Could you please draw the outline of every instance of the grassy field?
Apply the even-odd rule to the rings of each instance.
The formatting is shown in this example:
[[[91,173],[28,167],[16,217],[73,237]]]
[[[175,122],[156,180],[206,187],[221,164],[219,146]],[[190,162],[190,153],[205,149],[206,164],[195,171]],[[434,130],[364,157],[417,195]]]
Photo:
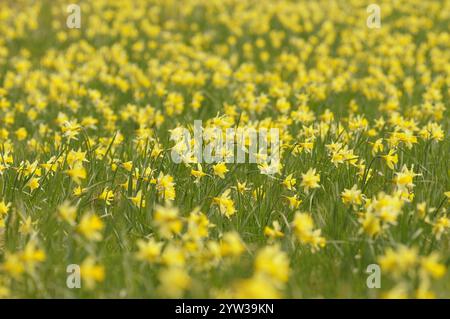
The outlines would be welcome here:
[[[361,298],[450,298],[450,243],[449,239],[450,161],[449,121],[450,71],[450,0],[379,1],[381,24],[378,28],[369,27],[367,7],[372,1],[202,0],[79,1],[81,28],[69,28],[77,11],[67,12],[66,1],[0,1],[0,297],[9,298]],[[276,173],[267,175],[265,163],[196,163],[192,157],[176,164],[171,154],[182,149],[183,141],[179,134],[183,128],[192,132],[195,120],[202,120],[205,133],[210,129],[278,129],[281,159],[274,165]],[[369,288],[367,268],[372,264],[380,265],[381,287]],[[203,145],[216,143],[205,134]],[[80,272],[81,288],[74,287]]]

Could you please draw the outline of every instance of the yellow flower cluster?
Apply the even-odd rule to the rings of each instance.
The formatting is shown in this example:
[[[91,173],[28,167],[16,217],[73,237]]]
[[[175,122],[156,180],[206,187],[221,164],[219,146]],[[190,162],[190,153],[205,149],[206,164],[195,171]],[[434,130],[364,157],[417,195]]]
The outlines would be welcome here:
[[[416,298],[434,298],[435,294],[430,289],[432,278],[437,279],[442,278],[446,272],[446,268],[443,264],[439,262],[439,254],[435,252],[427,256],[419,256],[417,248],[409,248],[405,246],[400,246],[395,250],[389,248],[384,255],[379,257],[379,262],[382,270],[393,277],[397,284],[389,291],[383,295],[388,298],[408,298],[408,294],[414,293]],[[419,281],[415,290],[411,283]]]

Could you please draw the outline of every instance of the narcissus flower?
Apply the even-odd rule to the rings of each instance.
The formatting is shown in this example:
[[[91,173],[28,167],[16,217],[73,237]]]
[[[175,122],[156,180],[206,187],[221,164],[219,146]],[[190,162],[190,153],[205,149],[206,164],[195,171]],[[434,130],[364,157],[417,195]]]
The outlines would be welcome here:
[[[77,214],[77,208],[76,206],[72,206],[69,201],[64,201],[58,208],[58,214],[61,219],[66,222],[72,225],[74,225]]]
[[[379,257],[378,261],[383,271],[385,271],[394,274],[394,276],[398,276],[403,273],[407,271],[416,265],[418,261],[418,253],[417,248],[412,247],[400,246],[395,250],[389,247],[386,251],[384,255]]]
[[[278,289],[271,284],[264,276],[256,275],[248,279],[242,280],[236,283],[233,290],[231,297],[239,299],[277,299],[282,297]]]
[[[368,212],[363,215],[363,216],[360,220],[360,221],[362,225],[362,230],[371,237],[373,237],[379,234],[381,230],[381,222],[379,218],[372,213]]]
[[[32,178],[31,178],[27,184],[27,186],[31,189],[29,190],[33,191],[38,188],[40,187],[40,182],[39,184],[40,179],[35,177],[34,177]]]
[[[59,297],[142,297],[143,290],[153,298],[207,298],[214,297],[239,298],[366,297],[440,298],[448,296],[449,220],[448,122],[450,57],[448,24],[450,0],[438,1],[409,0],[381,1],[384,13],[383,28],[369,32],[363,18],[362,1],[185,0],[181,9],[173,13],[174,1],[83,1],[83,21],[90,21],[80,30],[68,30],[57,7],[42,6],[43,1],[0,1],[0,240],[0,298]],[[366,283],[353,281],[374,263],[382,265],[382,287],[377,290],[360,289]],[[73,262],[82,265],[82,290],[63,290],[61,276]],[[47,33],[56,41],[45,41],[45,50],[32,48]],[[352,275],[340,278],[336,266],[348,265]]]
[[[173,177],[169,175],[164,175],[161,171],[156,181],[156,187],[159,195],[163,197],[166,200],[174,200],[176,195],[175,188],[175,184],[173,181]]]
[[[311,168],[304,174],[302,174],[302,180],[301,185],[307,193],[310,189],[312,189],[320,187],[319,183],[320,181],[320,175],[316,173],[316,169]]]
[[[136,254],[136,258],[139,260],[149,262],[147,263],[152,263],[158,260],[161,254],[162,246],[163,246],[163,242],[158,242],[154,239],[152,238],[146,241],[142,240],[137,240],[137,245],[139,250]]]
[[[73,193],[74,196],[79,197],[83,195],[84,192],[85,194],[86,189],[84,189],[80,186],[78,186],[74,188]]]
[[[102,192],[98,197],[99,200],[101,200],[105,201],[106,205],[111,205],[112,201],[113,201],[115,196],[114,197],[114,192],[107,187],[105,187]]]
[[[384,151],[383,139],[381,137],[374,142],[370,144],[372,144],[372,155],[374,156],[379,153]]]
[[[170,238],[175,235],[179,234],[182,230],[183,224],[178,214],[178,209],[169,205],[165,206],[161,206],[157,205],[155,209],[153,218],[155,226],[156,226],[161,236],[166,238]]]
[[[101,231],[104,229],[104,225],[101,219],[94,213],[90,212],[83,215],[77,227],[78,232],[82,234],[86,239],[91,240],[98,241],[102,239],[102,235]]]
[[[384,222],[389,223],[395,225],[397,221],[398,215],[402,212],[402,208],[404,204],[404,201],[398,192],[391,195],[383,193],[385,192],[380,192],[377,197],[368,202],[367,208],[367,212],[374,213],[378,217]]]
[[[6,252],[4,261],[1,265],[0,269],[1,269],[13,277],[17,279],[21,277],[21,276],[25,271],[25,266],[22,260],[21,259],[19,254],[10,253]]]
[[[284,233],[281,231],[281,227],[278,221],[273,221],[272,226],[273,227],[266,226],[264,229],[264,235],[272,239],[283,237],[284,237]]]
[[[427,204],[425,201],[417,204],[416,208],[418,215],[420,218],[424,218],[426,216],[427,212]]]
[[[398,160],[398,156],[395,151],[394,149],[390,149],[388,153],[388,154],[382,156],[382,157],[385,161],[388,167],[392,170],[394,170],[394,165],[397,164]]]
[[[434,278],[440,278],[444,276],[446,272],[446,268],[444,264],[440,263],[439,262],[440,257],[438,253],[434,252],[427,256],[422,257],[420,263],[422,271],[423,271],[430,275]]]
[[[146,202],[144,198],[143,200],[142,194],[142,190],[139,190],[135,197],[130,197],[130,199],[135,206],[145,208],[146,206]]]
[[[402,190],[411,190],[414,186],[413,181],[414,177],[415,177],[421,174],[418,174],[413,171],[414,166],[411,167],[411,169],[408,169],[406,165],[403,165],[403,166],[400,172],[396,172],[395,175],[394,181],[399,189]]]
[[[220,249],[221,255],[225,257],[228,256],[239,256],[244,252],[245,248],[241,239],[238,233],[234,232],[229,232],[225,234],[224,234],[222,239],[220,243]]]
[[[247,185],[246,182],[242,182],[242,183],[238,181],[237,182],[237,186],[233,187],[234,188],[242,195],[244,195],[245,192],[249,190],[251,189],[246,187],[248,186]]]
[[[219,196],[221,197],[214,197],[214,199],[213,200],[214,204],[218,205],[220,212],[228,218],[235,214],[236,211],[233,200],[230,198],[230,194],[231,190],[227,189]]]
[[[164,251],[161,257],[161,260],[164,265],[172,267],[184,267],[186,263],[186,252],[183,248],[178,246],[174,244],[169,244],[164,250]]]
[[[314,222],[310,214],[306,213],[297,212],[294,217],[292,224],[294,232],[296,235],[298,240],[303,244],[307,244],[311,246],[311,251],[316,251],[320,248],[324,247],[326,243],[325,238],[321,236],[321,229],[314,229]]]
[[[11,203],[6,203],[4,200],[0,202],[0,217],[4,216],[4,215],[8,214],[9,208],[11,207]]]
[[[26,269],[29,271],[33,271],[37,264],[44,262],[46,259],[46,255],[44,251],[45,250],[39,249],[37,244],[35,240],[30,240],[26,245],[22,252],[21,253],[20,257],[23,261]]]
[[[21,141],[25,140],[27,138],[28,134],[27,130],[23,127],[22,127],[17,130],[16,130],[15,134],[18,140]]]
[[[20,222],[19,231],[22,235],[28,235],[33,233],[34,231],[34,227],[36,223],[36,221],[33,221],[31,217],[30,216],[26,216],[28,217],[24,220]]]
[[[262,274],[267,276],[269,280],[273,280],[276,284],[283,283],[287,282],[289,275],[290,271],[289,266],[289,261],[288,257],[286,253],[282,251],[278,245],[272,246],[267,246],[261,249],[257,254],[255,261],[255,272],[258,274]]]
[[[225,163],[221,162],[213,166],[214,175],[218,176],[222,179],[224,179],[225,178],[225,174],[229,171],[228,170]]]
[[[298,198],[297,194],[292,196],[284,196],[287,200],[290,208],[293,209],[297,209],[300,205],[302,202],[302,200]]]
[[[183,268],[175,267],[170,267],[165,269],[161,270],[159,277],[160,285],[158,288],[159,292],[163,295],[170,298],[181,298],[186,290],[191,286],[192,281],[188,273]]]
[[[211,223],[208,219],[206,215],[200,212],[196,209],[190,213],[187,220],[187,224],[188,228],[186,233],[186,237],[190,239],[197,240],[203,239],[208,237],[209,233],[209,229],[214,227],[215,225]]]
[[[285,187],[289,190],[295,190],[296,180],[297,179],[293,178],[293,174],[289,174],[283,181],[282,183],[284,187]]]
[[[72,168],[66,171],[67,175],[69,175],[75,183],[80,184],[81,184],[81,180],[86,179],[87,175],[87,173],[85,169],[81,163],[76,163]]]
[[[85,284],[88,289],[94,289],[97,283],[103,282],[105,278],[105,267],[96,263],[94,257],[87,257],[80,266],[80,271],[81,275],[82,283]]]
[[[195,177],[196,178],[194,182],[197,183],[199,183],[201,178],[207,175],[204,171],[203,173],[202,165],[201,164],[197,164],[197,170],[191,169],[191,175]]]
[[[122,167],[128,172],[131,172],[133,167],[133,162],[131,161],[126,162],[122,163]]]
[[[361,190],[358,190],[356,183],[351,189],[346,189],[341,193],[341,197],[344,204],[349,205],[360,205],[362,204],[363,196]]]
[[[433,222],[433,233],[436,237],[439,240],[444,233],[449,229],[450,229],[450,219],[445,216],[440,216],[434,224]]]

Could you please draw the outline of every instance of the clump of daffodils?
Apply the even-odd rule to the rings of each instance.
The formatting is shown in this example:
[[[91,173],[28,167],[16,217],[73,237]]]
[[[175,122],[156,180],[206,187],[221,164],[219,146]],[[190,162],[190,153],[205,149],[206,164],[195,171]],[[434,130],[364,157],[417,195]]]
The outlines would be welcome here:
[[[6,252],[4,261],[0,265],[0,269],[14,278],[18,280],[25,274],[23,273],[35,274],[36,268],[46,260],[46,254],[44,250],[38,246],[36,240],[32,239],[27,243],[23,249],[16,252]]]
[[[366,201],[365,210],[361,215],[360,221],[363,232],[372,237],[376,236],[389,227],[397,224],[397,220],[402,211],[402,209],[405,203],[405,200],[398,191],[391,195],[381,192],[375,197]]]
[[[383,255],[379,256],[378,261],[381,267],[383,273],[392,278],[394,284],[392,288],[382,295],[386,298],[404,298],[413,297],[422,299],[425,298],[434,298],[435,294],[431,289],[431,284],[432,280],[440,279],[446,274],[446,266],[440,260],[439,253],[433,252],[428,255],[420,256],[417,248],[400,245],[396,249],[388,248]]]

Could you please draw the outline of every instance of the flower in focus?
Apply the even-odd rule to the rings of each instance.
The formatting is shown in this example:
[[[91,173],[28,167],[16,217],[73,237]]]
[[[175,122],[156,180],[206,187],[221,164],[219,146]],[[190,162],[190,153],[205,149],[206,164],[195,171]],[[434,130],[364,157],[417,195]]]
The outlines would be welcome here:
[[[225,177],[225,173],[229,172],[228,171],[227,167],[226,167],[225,163],[221,162],[213,166],[214,175],[218,176],[222,179],[226,178]]]
[[[391,149],[390,149],[388,153],[388,154],[382,156],[382,157],[385,161],[388,167],[392,170],[394,169],[394,165],[397,164],[398,160],[398,156],[395,152],[395,150]]]
[[[169,175],[164,175],[161,171],[157,179],[157,187],[156,185],[159,194],[166,200],[174,200],[176,195],[174,186],[175,184],[173,181],[173,177]]]
[[[236,211],[233,200],[230,197],[230,189],[226,189],[219,197],[214,197],[213,201],[217,206],[218,204],[220,212],[228,218],[235,214]]]

